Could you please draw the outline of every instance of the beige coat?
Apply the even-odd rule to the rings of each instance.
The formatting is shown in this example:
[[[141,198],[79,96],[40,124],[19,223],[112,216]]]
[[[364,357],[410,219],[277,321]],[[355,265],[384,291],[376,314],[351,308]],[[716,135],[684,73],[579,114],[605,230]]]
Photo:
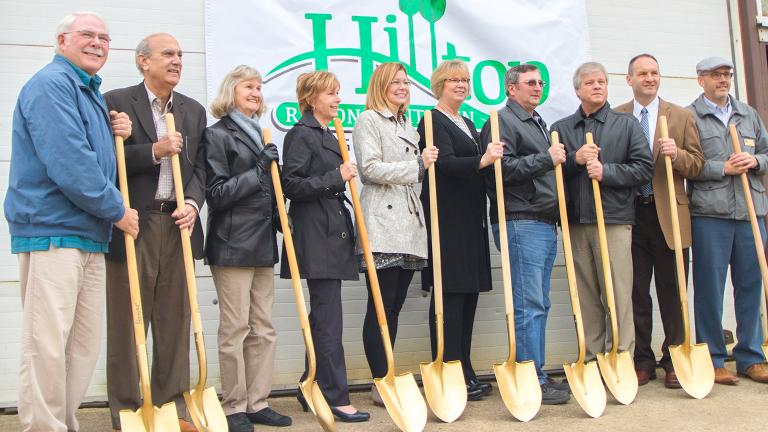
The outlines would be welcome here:
[[[409,122],[405,122],[405,127],[398,125],[392,113],[387,110],[382,111],[366,110],[358,116],[353,133],[353,144],[360,178],[363,184],[361,195],[361,204],[371,246],[373,252],[408,254],[427,259],[427,234],[422,206],[414,187],[420,184],[419,173],[419,135]],[[359,254],[363,252],[358,239],[357,249]]]

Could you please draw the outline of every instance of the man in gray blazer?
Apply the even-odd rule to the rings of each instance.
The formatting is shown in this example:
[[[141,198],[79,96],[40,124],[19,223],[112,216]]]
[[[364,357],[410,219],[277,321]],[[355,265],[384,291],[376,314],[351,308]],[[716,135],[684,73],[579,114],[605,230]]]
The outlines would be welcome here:
[[[189,334],[190,314],[179,228],[188,227],[192,232],[193,255],[201,259],[203,238],[198,213],[205,200],[205,170],[204,149],[201,142],[206,125],[205,109],[197,102],[173,90],[179,81],[182,69],[182,52],[175,38],[167,34],[153,34],[143,39],[136,48],[136,65],[144,79],[141,84],[111,91],[105,95],[110,109],[126,112],[135,125],[133,135],[124,143],[131,205],[138,209],[141,223],[141,234],[135,240],[145,327],[151,323],[153,340],[152,381],[153,402],[158,406],[175,400],[180,419],[186,414],[183,392],[189,389]],[[107,364],[108,396],[114,429],[120,428],[119,413],[121,409],[137,410],[141,401],[131,322],[130,302],[123,236],[113,234],[107,258],[108,353]],[[173,154],[179,154],[186,205],[183,209],[176,208],[170,159]],[[165,113],[174,114],[177,132],[171,134],[166,132]],[[190,423],[180,420],[182,431],[195,429]]]

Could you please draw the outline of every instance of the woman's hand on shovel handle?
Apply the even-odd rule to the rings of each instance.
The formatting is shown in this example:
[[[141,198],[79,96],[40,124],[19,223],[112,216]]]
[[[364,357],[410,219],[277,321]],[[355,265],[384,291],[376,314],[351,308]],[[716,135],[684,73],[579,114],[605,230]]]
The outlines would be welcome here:
[[[112,125],[113,133],[114,135],[122,137],[123,139],[127,139],[131,135],[132,129],[132,123],[128,115],[124,112],[110,111],[111,127]]]
[[[486,148],[486,150],[481,158],[479,165],[479,168],[482,169],[493,164],[495,160],[499,159],[503,156],[503,152],[504,148],[502,142],[490,142]]]
[[[136,240],[139,232],[139,220],[138,213],[135,209],[129,208],[125,208],[125,212],[123,217],[118,221],[114,224],[117,228],[127,233]]]
[[[424,166],[425,169],[429,169],[432,164],[437,160],[438,154],[438,148],[434,146],[430,146],[432,147],[427,147],[423,150],[421,155]]]
[[[357,176],[357,165],[353,162],[347,162],[340,165],[339,168],[340,173],[344,182],[348,182],[349,181]]]
[[[190,203],[186,203],[183,209],[177,209],[172,213],[172,217],[176,220],[176,225],[181,229],[188,228],[190,235],[193,230],[197,215],[197,211],[195,207]]]

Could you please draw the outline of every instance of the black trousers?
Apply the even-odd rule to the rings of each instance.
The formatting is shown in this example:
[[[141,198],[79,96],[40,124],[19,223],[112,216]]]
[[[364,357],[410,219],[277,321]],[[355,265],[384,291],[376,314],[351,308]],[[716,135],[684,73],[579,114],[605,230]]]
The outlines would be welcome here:
[[[397,331],[399,314],[406,298],[408,289],[414,274],[414,270],[408,270],[398,267],[376,270],[388,325],[390,339],[394,350]],[[367,309],[363,326],[363,343],[366,356],[373,378],[380,378],[385,376],[387,372],[386,356],[377,319],[371,292],[370,280],[366,272],[366,282],[368,293]]]
[[[659,364],[666,370],[670,370],[672,366],[668,346],[682,343],[684,336],[684,332],[678,292],[674,250],[668,248],[658,221],[655,204],[642,205],[638,203],[636,210],[636,223],[632,232],[633,290],[633,314],[635,326],[635,343],[634,360],[636,368],[650,370],[655,368],[656,358],[651,346],[653,318],[653,308],[650,287],[651,278],[655,275],[655,285],[665,337],[662,347],[662,357]],[[688,274],[689,249],[683,249],[685,277],[687,282]]]
[[[329,279],[308,279],[307,284],[310,297],[310,309],[309,317],[317,364],[317,372],[316,379],[322,392],[330,406],[344,406],[350,404],[344,349],[342,344],[343,324],[343,317],[341,297],[341,281]],[[306,365],[300,381],[304,381],[307,375]]]
[[[471,346],[474,320],[479,294],[475,293],[443,293],[444,361],[460,360],[461,362],[466,383],[477,378],[471,363]],[[432,356],[433,360],[437,353],[436,326],[435,317],[434,290],[430,304],[429,319]]]

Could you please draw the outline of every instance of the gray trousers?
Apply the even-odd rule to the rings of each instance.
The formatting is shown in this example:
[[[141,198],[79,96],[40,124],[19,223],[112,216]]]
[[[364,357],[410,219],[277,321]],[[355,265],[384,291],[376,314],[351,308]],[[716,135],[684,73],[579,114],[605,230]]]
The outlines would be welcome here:
[[[190,315],[179,229],[169,214],[152,211],[147,214],[147,219],[136,242],[136,250],[145,328],[151,327],[152,334],[151,383],[152,398],[155,405],[160,406],[170,401],[175,401],[179,418],[186,417],[186,406],[182,393],[190,388],[189,363]],[[132,323],[131,305],[126,263],[107,260],[107,377],[108,395],[113,427],[120,427],[119,413],[121,409],[137,410],[142,405]]]

